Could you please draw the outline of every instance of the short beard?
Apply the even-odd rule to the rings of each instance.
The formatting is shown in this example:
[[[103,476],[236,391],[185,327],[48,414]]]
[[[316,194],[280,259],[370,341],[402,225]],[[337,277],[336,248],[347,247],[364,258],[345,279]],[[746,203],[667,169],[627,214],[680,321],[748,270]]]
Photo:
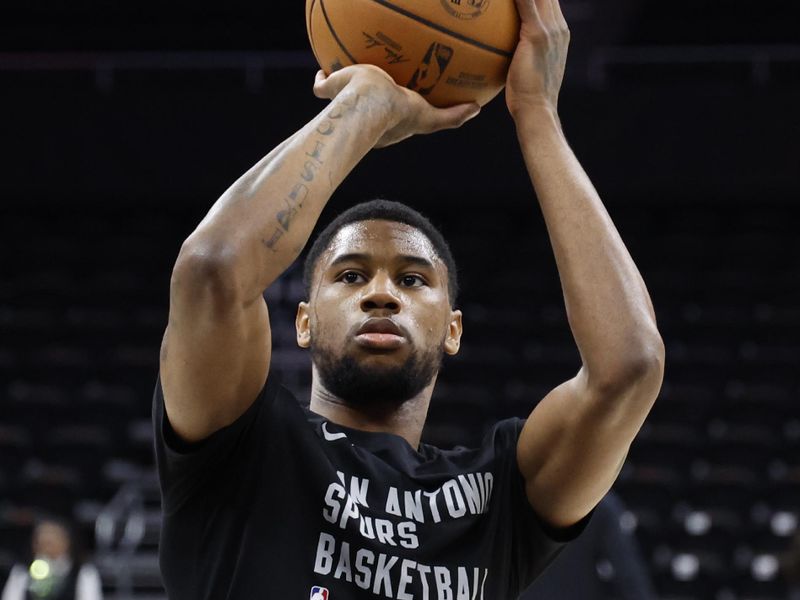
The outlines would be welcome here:
[[[363,365],[351,355],[345,354],[338,357],[331,348],[317,344],[311,344],[311,356],[322,383],[327,390],[348,405],[360,409],[381,409],[395,410],[411,399],[415,397],[428,385],[441,368],[444,349],[444,340],[439,347],[423,354],[414,350],[403,364],[398,367],[382,368],[370,368]]]

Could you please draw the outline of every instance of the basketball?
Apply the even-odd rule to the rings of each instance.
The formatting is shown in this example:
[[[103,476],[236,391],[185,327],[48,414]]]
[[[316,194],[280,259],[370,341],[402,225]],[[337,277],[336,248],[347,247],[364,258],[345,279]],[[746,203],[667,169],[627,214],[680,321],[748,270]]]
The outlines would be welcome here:
[[[518,40],[520,22],[514,0],[306,0],[306,25],[313,52],[326,75],[350,64],[363,63],[379,66],[391,75],[396,82],[420,93],[433,105],[443,107],[465,102],[476,102],[484,106],[504,88],[508,67]]]

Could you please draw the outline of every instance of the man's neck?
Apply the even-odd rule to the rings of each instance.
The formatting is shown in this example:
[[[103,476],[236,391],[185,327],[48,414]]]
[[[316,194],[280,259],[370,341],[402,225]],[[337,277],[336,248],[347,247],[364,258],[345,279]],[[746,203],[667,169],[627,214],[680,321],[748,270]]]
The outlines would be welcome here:
[[[355,407],[328,391],[314,373],[312,382],[310,410],[339,425],[364,431],[390,433],[403,437],[416,451],[419,447],[422,430],[424,426],[430,401],[436,378],[417,395],[399,406],[390,408],[379,405],[367,407]]]

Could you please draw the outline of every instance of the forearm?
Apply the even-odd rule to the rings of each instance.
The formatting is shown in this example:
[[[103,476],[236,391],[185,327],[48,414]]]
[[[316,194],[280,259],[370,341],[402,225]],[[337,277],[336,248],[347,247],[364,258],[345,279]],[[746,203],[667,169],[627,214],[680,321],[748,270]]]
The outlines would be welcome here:
[[[256,164],[233,184],[219,199],[184,245],[182,255],[210,255],[228,271],[235,274],[236,294],[246,300],[256,298],[291,265],[307,242],[322,211],[334,191],[354,167],[375,145],[387,127],[389,116],[387,103],[371,97],[368,89],[342,91],[318,116]]]
[[[591,182],[567,143],[555,113],[538,109],[516,117],[518,136],[527,167],[539,200],[551,241],[561,281],[569,323],[581,355],[588,380],[601,385],[613,384],[635,372],[660,355],[661,342],[657,332],[652,304],[641,276]]]

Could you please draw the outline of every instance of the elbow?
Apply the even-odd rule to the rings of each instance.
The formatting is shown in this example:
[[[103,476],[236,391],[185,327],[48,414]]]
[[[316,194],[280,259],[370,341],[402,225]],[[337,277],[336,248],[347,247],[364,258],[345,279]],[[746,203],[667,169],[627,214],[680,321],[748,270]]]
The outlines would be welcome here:
[[[625,352],[620,352],[612,363],[601,369],[596,377],[589,376],[589,382],[598,397],[621,399],[627,397],[636,402],[643,402],[651,406],[659,394],[663,381],[665,366],[665,346],[663,340],[656,330],[626,345]]]
[[[234,248],[226,243],[210,242],[203,240],[195,240],[190,237],[183,244],[173,269],[171,279],[171,293],[186,296],[198,301],[213,300],[215,304],[232,304],[242,297],[242,285],[239,273],[240,258]]]
[[[662,338],[658,335],[642,350],[630,371],[630,375],[627,382],[628,388],[633,388],[641,391],[642,396],[652,405],[661,390],[665,368],[665,346]]]

